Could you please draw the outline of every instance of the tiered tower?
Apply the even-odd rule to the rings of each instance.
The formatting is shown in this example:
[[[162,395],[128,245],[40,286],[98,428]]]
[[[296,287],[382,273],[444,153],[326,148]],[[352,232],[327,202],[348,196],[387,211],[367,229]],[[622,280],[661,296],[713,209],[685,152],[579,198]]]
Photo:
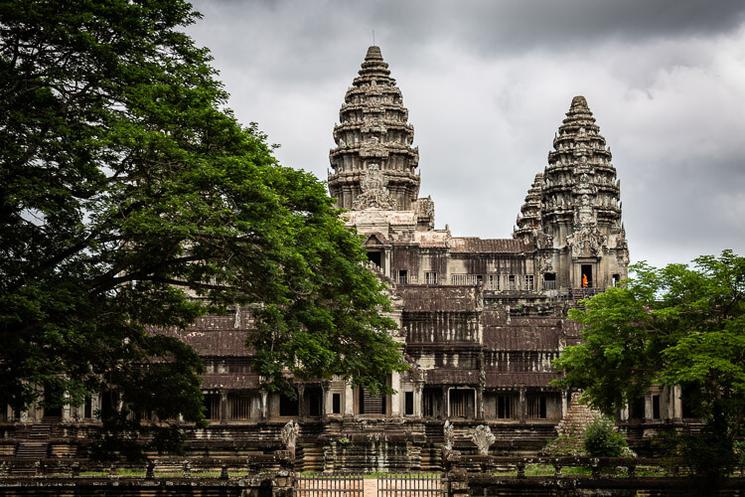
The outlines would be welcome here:
[[[330,193],[336,200],[337,206],[345,209],[358,210],[373,207],[388,210],[411,210],[418,194],[420,182],[416,169],[418,165],[418,149],[412,146],[414,134],[413,126],[408,123],[408,111],[403,105],[402,95],[383,58],[379,46],[370,46],[358,74],[346,93],[344,103],[340,110],[340,123],[335,126],[333,135],[337,147],[330,151],[330,161],[333,172],[329,174],[328,181]]]
[[[559,288],[606,288],[627,275],[628,251],[621,219],[620,183],[616,178],[616,171],[611,161],[612,155],[583,96],[573,97],[570,108],[555,137],[542,178],[537,178],[529,192],[514,236],[524,238],[535,225],[536,204],[540,214],[540,230],[534,235],[539,255],[537,265],[547,278],[557,281]],[[535,199],[539,181],[541,198],[538,204]]]
[[[516,221],[516,228],[514,234],[516,238],[524,239],[530,239],[535,236],[536,232],[541,229],[541,211],[543,179],[543,173],[537,173],[533,182],[525,198],[525,201],[521,208]]]

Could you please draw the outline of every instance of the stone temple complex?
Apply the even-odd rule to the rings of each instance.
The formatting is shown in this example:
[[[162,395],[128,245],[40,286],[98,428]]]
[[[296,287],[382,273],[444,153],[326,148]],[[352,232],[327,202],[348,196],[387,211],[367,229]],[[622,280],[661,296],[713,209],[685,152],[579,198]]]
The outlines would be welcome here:
[[[282,427],[291,420],[298,421],[297,459],[303,470],[360,469],[434,470],[440,466],[440,448],[447,438],[465,451],[476,452],[469,436],[478,424],[488,426],[495,437],[491,453],[536,453],[556,434],[557,426],[573,412],[575,397],[550,385],[557,376],[550,365],[564,347],[579,340],[578,326],[566,319],[566,311],[581,298],[614,285],[627,276],[629,253],[622,218],[619,183],[609,148],[584,97],[574,96],[553,140],[544,171],[537,173],[518,211],[515,230],[509,238],[491,239],[453,236],[448,229],[436,229],[434,200],[420,195],[419,156],[404,100],[378,47],[371,46],[341,105],[340,122],[333,127],[335,146],[330,152],[329,192],[343,212],[345,222],[363,237],[371,268],[388,283],[400,328],[396,336],[412,369],[385,379],[396,392],[389,395],[375,394],[341,380],[296,383],[296,397],[268,392],[250,366],[246,337],[252,327],[251,315],[240,308],[231,316],[206,316],[185,330],[171,331],[195,348],[207,364],[203,383],[209,427],[190,430],[186,446],[191,453],[209,456],[266,454],[282,445]],[[48,456],[81,455],[85,450],[85,432],[97,427],[96,411],[106,407],[100,398],[91,398],[83,406],[66,406],[54,412],[33,409],[18,416],[6,409],[1,416],[6,443],[0,450],[21,457],[45,451]],[[678,388],[653,390],[621,414],[621,419],[642,430],[685,416]],[[62,426],[76,438],[54,440],[55,426]],[[22,439],[29,432],[45,442],[44,448]]]

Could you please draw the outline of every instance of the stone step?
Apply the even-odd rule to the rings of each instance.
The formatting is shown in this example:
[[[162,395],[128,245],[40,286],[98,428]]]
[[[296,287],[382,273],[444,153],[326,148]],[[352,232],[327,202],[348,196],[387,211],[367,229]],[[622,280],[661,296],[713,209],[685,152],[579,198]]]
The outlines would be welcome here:
[[[18,460],[40,460],[47,457],[48,447],[48,442],[24,441],[19,443],[15,456]]]

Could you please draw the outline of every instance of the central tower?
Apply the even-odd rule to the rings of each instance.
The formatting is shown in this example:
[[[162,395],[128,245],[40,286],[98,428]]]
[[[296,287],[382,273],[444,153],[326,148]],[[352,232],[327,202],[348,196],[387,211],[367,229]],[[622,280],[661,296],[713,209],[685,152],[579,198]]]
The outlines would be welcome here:
[[[330,163],[333,170],[328,177],[329,190],[338,207],[351,210],[361,210],[372,207],[388,210],[408,211],[413,208],[419,192],[420,180],[416,170],[418,163],[418,149],[412,146],[414,134],[413,126],[408,123],[408,111],[403,105],[402,95],[383,58],[379,46],[370,46],[357,76],[347,91],[340,112],[340,123],[335,126],[333,134],[336,147],[330,151]]]

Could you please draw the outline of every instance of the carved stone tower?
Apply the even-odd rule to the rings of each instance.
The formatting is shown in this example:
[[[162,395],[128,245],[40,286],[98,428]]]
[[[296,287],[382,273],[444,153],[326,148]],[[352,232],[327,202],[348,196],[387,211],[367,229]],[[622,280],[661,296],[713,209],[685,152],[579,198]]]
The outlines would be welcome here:
[[[542,176],[537,176],[526,198],[514,236],[523,239],[529,238],[532,230],[537,249],[536,267],[544,274],[544,288],[608,288],[627,276],[628,250],[621,218],[620,187],[610,151],[583,96],[573,97],[571,106],[554,139],[553,149],[548,156],[548,164]],[[540,201],[535,197],[540,184]],[[538,215],[541,223],[535,222]]]
[[[408,110],[403,106],[402,95],[383,58],[379,46],[370,46],[358,74],[346,93],[344,103],[340,110],[340,123],[335,126],[333,134],[337,147],[330,151],[330,163],[333,170],[328,176],[329,193],[336,199],[337,206],[347,209],[359,210],[371,207],[387,210],[412,210],[418,195],[420,180],[416,170],[418,163],[418,149],[411,146],[414,134],[413,126],[408,123]]]

